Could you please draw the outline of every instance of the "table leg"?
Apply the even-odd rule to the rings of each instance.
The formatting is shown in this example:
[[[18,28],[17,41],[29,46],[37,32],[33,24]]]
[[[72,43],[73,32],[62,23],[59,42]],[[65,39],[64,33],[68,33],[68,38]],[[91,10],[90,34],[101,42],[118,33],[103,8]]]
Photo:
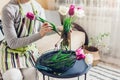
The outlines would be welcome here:
[[[48,80],[50,80],[50,77],[48,75]]]
[[[87,73],[85,73],[85,77],[84,80],[88,79],[87,78]]]
[[[45,75],[43,73],[43,80],[45,80]]]
[[[79,76],[78,75],[78,80],[79,80]]]

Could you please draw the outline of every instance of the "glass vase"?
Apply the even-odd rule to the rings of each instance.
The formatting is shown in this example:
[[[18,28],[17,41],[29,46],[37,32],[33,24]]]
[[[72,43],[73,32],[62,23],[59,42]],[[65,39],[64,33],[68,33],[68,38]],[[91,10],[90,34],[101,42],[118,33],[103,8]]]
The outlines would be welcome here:
[[[69,31],[70,32],[66,32],[63,30],[61,34],[61,40],[62,38],[61,45],[61,49],[64,50],[71,50],[71,32]]]

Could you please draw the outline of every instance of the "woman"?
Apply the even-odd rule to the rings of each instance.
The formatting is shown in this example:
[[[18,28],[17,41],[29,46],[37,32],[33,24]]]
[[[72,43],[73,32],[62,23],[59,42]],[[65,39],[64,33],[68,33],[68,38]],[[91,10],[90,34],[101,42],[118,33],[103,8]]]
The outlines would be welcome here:
[[[36,71],[33,67],[37,58],[39,57],[39,55],[38,51],[33,43],[34,42],[39,39],[43,37],[46,34],[51,31],[51,28],[48,23],[44,23],[42,24],[38,21],[34,19],[34,20],[29,19],[26,15],[29,12],[34,13],[34,15],[38,15],[42,17],[43,18],[45,17],[43,8],[34,0],[12,0],[3,8],[2,13],[2,18],[3,28],[5,39],[2,43],[1,46],[1,51],[0,53],[1,57],[0,64],[1,71],[3,75],[3,80],[36,80]]]

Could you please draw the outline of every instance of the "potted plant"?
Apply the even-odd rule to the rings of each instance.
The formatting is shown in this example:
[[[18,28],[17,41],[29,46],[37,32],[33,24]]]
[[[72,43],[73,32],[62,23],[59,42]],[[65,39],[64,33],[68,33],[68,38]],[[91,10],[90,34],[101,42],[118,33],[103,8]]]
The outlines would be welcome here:
[[[93,54],[93,64],[91,65],[95,66],[99,63],[100,59],[100,52],[102,49],[103,48],[106,46],[104,42],[103,43],[104,38],[108,37],[109,35],[109,33],[104,33],[100,34],[96,36],[90,38],[89,41],[88,45],[85,45],[84,47],[84,51],[86,54],[91,53],[89,54]]]

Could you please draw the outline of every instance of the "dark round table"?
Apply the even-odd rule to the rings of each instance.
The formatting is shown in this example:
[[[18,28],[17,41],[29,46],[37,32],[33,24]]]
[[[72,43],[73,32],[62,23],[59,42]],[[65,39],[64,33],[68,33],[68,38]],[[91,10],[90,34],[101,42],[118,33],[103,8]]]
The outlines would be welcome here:
[[[43,75],[43,80],[45,80],[45,76],[48,76],[48,80],[49,80],[49,77],[58,78],[69,78],[78,77],[78,80],[79,80],[79,76],[84,75],[85,75],[84,80],[86,80],[87,76],[87,72],[89,71],[92,66],[93,65],[87,65],[84,59],[78,60],[76,60],[74,65],[68,70],[60,75],[53,74],[40,69],[39,68],[39,62],[38,64],[39,59],[40,59],[47,55],[51,54],[53,53],[46,53],[44,54],[38,58],[37,62],[36,63],[35,68],[37,68]]]

